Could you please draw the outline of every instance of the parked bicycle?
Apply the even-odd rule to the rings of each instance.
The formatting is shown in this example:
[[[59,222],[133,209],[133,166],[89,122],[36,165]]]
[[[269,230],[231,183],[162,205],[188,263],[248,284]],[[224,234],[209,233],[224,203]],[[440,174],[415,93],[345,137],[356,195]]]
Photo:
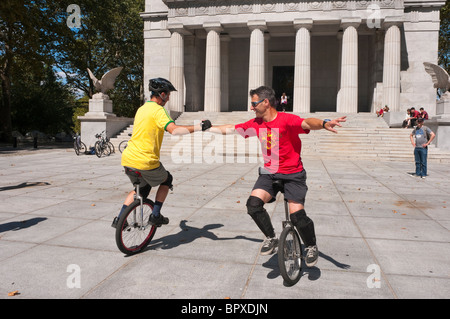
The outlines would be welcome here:
[[[128,144],[128,142],[129,140],[124,140],[121,142],[120,143],[118,147],[121,154],[127,146]],[[131,137],[133,135],[130,133],[127,135]]]
[[[296,284],[300,279],[302,272],[302,259],[304,259],[303,255],[301,242],[299,234],[296,228],[290,220],[288,204],[287,200],[284,198],[285,218],[282,224],[283,229],[280,236],[278,246],[278,261],[280,272],[286,285],[291,286]],[[274,180],[273,184],[275,192],[279,191],[284,195],[284,182],[280,180]]]
[[[158,226],[154,225],[149,222],[149,219],[154,207],[154,202],[140,195],[140,184],[142,176],[140,172],[134,169],[127,167],[125,167],[126,174],[137,178],[137,181],[134,185],[136,192],[134,201],[121,213],[118,221],[116,227],[115,237],[117,246],[121,252],[128,255],[132,255],[138,253],[148,246],[155,234]]]
[[[110,142],[110,138],[106,136],[105,138],[107,143],[108,143],[109,146],[111,150],[111,153],[115,153],[115,149],[114,145]]]
[[[94,136],[98,139],[96,142],[94,146],[95,153],[99,158],[102,156],[109,156],[112,152],[112,150],[110,145],[113,145],[109,142],[109,138],[106,137],[106,135],[105,131],[101,132],[103,133],[97,134]]]
[[[81,154],[85,154],[87,149],[85,144],[81,141],[81,136],[77,134],[73,137],[74,140],[73,147],[77,156],[78,156]]]

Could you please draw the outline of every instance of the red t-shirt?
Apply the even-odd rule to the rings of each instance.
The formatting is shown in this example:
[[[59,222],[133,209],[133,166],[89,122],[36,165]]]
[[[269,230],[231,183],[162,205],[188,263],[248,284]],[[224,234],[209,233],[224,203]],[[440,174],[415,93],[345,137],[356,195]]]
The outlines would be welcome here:
[[[303,170],[303,165],[301,159],[301,150],[302,144],[298,134],[308,134],[310,130],[303,130],[301,124],[304,119],[292,114],[282,112],[278,112],[276,118],[269,122],[264,122],[261,118],[256,118],[240,124],[235,125],[235,128],[239,134],[245,138],[253,136],[257,136],[260,141],[264,160],[264,166],[270,173],[278,173],[289,174],[299,172]]]

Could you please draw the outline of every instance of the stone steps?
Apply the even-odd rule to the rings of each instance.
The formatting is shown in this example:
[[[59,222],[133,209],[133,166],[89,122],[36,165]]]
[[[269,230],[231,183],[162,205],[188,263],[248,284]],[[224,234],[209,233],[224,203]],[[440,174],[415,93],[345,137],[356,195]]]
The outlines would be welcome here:
[[[372,113],[359,113],[347,116],[347,122],[343,123],[343,127],[338,128],[338,135],[324,130],[312,131],[308,134],[301,135],[303,156],[319,155],[325,157],[352,159],[414,161],[413,151],[409,137],[411,129],[389,128],[385,121]],[[244,157],[261,158],[260,142],[255,138],[244,139],[238,135],[225,136],[204,132],[196,132],[192,134],[180,136],[173,136],[166,132],[163,145],[160,154],[176,156],[195,157],[202,157],[206,160],[206,156],[227,157]],[[191,125],[203,119],[209,119],[214,125],[242,123],[255,117],[253,112],[232,112],[224,113],[188,112],[181,115],[175,122],[179,125]],[[432,144],[429,148],[428,158],[430,162],[450,163],[450,152],[438,149]],[[298,114],[305,118],[311,117],[322,118],[335,118],[341,115],[339,113],[324,113]],[[123,139],[129,139],[128,134],[132,132],[132,125],[124,130],[115,138],[110,140],[117,146]]]

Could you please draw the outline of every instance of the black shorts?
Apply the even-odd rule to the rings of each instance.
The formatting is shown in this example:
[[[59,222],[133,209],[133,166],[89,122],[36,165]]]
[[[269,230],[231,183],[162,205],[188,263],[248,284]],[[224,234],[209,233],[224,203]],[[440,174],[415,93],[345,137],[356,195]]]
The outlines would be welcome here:
[[[304,205],[306,195],[308,188],[306,184],[306,171],[302,170],[301,172],[290,174],[283,174],[279,173],[271,174],[264,173],[260,174],[252,190],[258,189],[262,189],[268,192],[272,197],[273,200],[277,195],[273,185],[273,181],[278,179],[284,181],[285,195],[285,199],[294,201],[295,202]]]

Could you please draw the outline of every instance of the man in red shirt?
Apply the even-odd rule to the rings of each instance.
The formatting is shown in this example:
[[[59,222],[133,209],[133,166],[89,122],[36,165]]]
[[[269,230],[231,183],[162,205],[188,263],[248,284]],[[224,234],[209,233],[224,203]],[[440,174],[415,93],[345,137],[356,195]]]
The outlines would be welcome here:
[[[419,118],[423,118],[424,120],[428,120],[429,118],[428,113],[423,109],[425,108],[421,107],[420,110]]]
[[[418,124],[416,124],[418,117],[419,119],[420,113],[420,112],[414,109],[416,108],[412,107],[411,107],[410,111],[410,115],[411,117],[409,119],[412,127],[414,127]]]
[[[262,256],[272,254],[278,242],[269,214],[264,208],[264,204],[274,199],[276,195],[272,184],[273,180],[280,179],[284,181],[285,189],[285,197],[289,204],[290,219],[297,228],[306,247],[307,252],[305,261],[308,268],[317,264],[318,252],[313,221],[305,214],[304,205],[307,190],[306,175],[301,158],[301,150],[302,144],[298,134],[307,134],[312,130],[324,129],[337,133],[334,126],[341,126],[340,122],[346,122],[346,116],[333,120],[324,120],[313,118],[303,119],[296,115],[277,111],[275,94],[274,90],[268,87],[263,86],[250,91],[251,101],[251,110],[255,112],[256,118],[241,124],[234,125],[230,124],[210,127],[209,132],[222,134],[237,133],[246,138],[253,136],[257,136],[261,143],[264,162],[264,168],[254,186],[246,205],[249,214],[266,237],[261,252]]]

